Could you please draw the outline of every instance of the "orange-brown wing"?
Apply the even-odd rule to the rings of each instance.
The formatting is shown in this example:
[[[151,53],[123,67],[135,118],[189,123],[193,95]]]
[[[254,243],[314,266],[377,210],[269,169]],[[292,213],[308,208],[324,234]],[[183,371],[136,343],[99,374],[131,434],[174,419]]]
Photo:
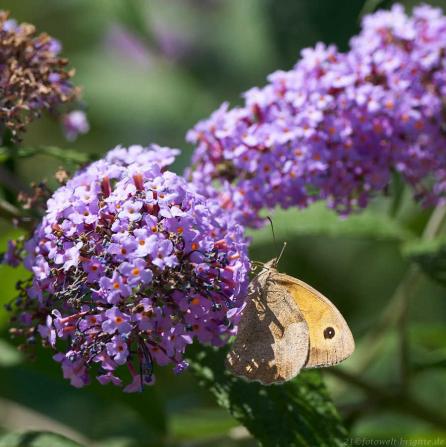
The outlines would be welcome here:
[[[291,379],[297,375],[306,362],[309,344],[308,330],[307,325],[296,303],[286,289],[277,285],[271,279],[271,268],[262,273],[251,282],[247,304],[240,321],[237,337],[227,356],[227,365],[230,371],[237,375],[252,381],[258,381],[264,384],[280,383]]]
[[[299,280],[288,275],[277,273],[273,278],[278,285],[284,287],[293,298],[298,305],[308,326],[309,331],[310,347],[308,359],[305,368],[328,366],[338,363],[344,360],[353,353],[355,346],[352,334],[345,320],[339,311],[327,298],[307,284]]]

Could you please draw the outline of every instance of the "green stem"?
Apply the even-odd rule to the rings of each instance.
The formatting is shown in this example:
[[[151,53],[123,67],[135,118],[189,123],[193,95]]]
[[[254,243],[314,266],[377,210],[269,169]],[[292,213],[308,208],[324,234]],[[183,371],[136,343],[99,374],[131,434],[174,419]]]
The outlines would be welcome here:
[[[31,191],[29,187],[25,184],[6,166],[0,165],[0,184],[6,192],[7,191],[9,195],[5,193],[5,197],[11,202],[15,202],[17,195],[21,192],[25,192],[30,193]]]
[[[21,214],[20,215],[20,210],[10,203],[3,199],[0,199],[0,217],[10,221],[14,219],[20,218]]]
[[[397,327],[399,338],[399,365],[400,385],[402,393],[409,393],[410,368],[410,350],[408,329],[409,311],[409,299],[404,299],[399,319],[397,322]]]
[[[32,219],[23,215],[20,210],[9,202],[5,200],[0,198],[0,217],[10,223],[12,222],[18,227],[28,231],[33,227]]]
[[[367,370],[384,345],[384,338],[389,328],[398,326],[400,330],[404,329],[402,336],[404,340],[400,341],[400,347],[403,358],[400,363],[402,375],[406,375],[408,359],[407,348],[407,336],[405,327],[408,311],[408,305],[412,296],[415,294],[418,285],[422,277],[422,273],[416,265],[411,265],[409,269],[398,286],[390,300],[379,321],[367,335],[362,339],[362,344],[368,348],[362,359],[357,364],[354,370],[359,374]],[[435,208],[430,217],[426,225],[421,238],[426,241],[433,240],[441,230],[446,219],[446,206],[441,205]],[[404,376],[404,381],[408,378]]]
[[[400,383],[402,392],[407,392],[409,388],[410,372],[410,356],[408,327],[409,315],[410,294],[406,294],[407,298],[403,299],[401,310],[397,324],[399,337],[400,367]],[[435,208],[424,230],[422,237],[423,240],[428,241],[433,240],[438,234],[442,230],[446,216],[446,206],[440,206]]]
[[[441,206],[437,206],[432,213],[425,227],[424,231],[422,235],[422,239],[426,241],[430,241],[436,238],[436,237],[440,232],[445,222],[446,214],[446,204]]]
[[[377,402],[383,407],[392,409],[400,413],[415,417],[440,428],[446,431],[446,417],[440,412],[427,407],[423,404],[416,400],[412,396],[399,392],[395,393],[389,392],[387,388],[383,388],[369,382],[355,375],[351,374],[340,368],[333,368],[327,370],[330,374],[348,384],[356,387],[363,391],[366,396],[373,402]]]
[[[16,161],[16,153],[17,147],[12,135],[11,131],[6,129],[2,137],[2,143],[4,146],[1,151],[5,154],[3,161],[3,166],[0,166],[0,183],[2,187],[4,196],[8,202],[16,203],[17,195],[19,191],[17,186],[18,180],[15,174],[17,166]]]
[[[18,209],[13,205],[16,201],[16,197],[20,192],[24,192],[28,194],[32,193],[31,189],[19,179],[15,173],[16,161],[21,158],[28,158],[39,154],[43,154],[61,160],[66,163],[73,163],[79,165],[90,161],[94,158],[87,154],[68,149],[64,149],[52,146],[47,146],[32,148],[15,147],[8,139],[4,139],[4,146],[0,146],[0,183],[0,187],[3,189],[5,198],[0,205],[0,217],[7,219],[7,220],[16,219],[17,225],[27,228],[28,226],[25,219],[19,219],[22,217]]]
[[[403,180],[399,174],[395,172],[393,174],[391,186],[393,200],[391,202],[389,212],[390,217],[395,218],[399,211],[403,202],[405,191],[405,184]]]
[[[379,321],[374,325],[372,330],[365,336],[363,337],[362,344],[367,347],[366,352],[354,368],[358,374],[362,373],[368,369],[376,357],[382,350],[385,344],[385,336],[389,328],[394,327],[406,312],[407,303],[410,298],[415,292],[422,276],[419,270],[416,266],[411,266],[395,291],[381,317]]]
[[[15,150],[14,156],[18,158],[27,158],[42,154],[61,160],[65,162],[70,162],[80,164],[86,163],[93,160],[95,158],[89,154],[84,153],[71,149],[66,149],[53,146],[40,146],[38,147],[22,147]],[[6,160],[10,159],[11,155],[7,147],[0,147],[0,159]]]

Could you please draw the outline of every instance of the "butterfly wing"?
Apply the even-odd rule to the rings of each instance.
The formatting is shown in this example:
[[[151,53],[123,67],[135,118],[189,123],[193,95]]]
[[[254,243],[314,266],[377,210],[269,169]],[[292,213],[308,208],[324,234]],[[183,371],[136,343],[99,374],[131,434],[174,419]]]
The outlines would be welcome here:
[[[238,335],[227,357],[227,365],[230,371],[237,375],[252,381],[258,381],[264,384],[280,383],[291,379],[297,375],[306,362],[309,346],[308,328],[297,304],[285,288],[277,286],[272,279],[271,273],[273,270],[268,267],[255,278],[251,283],[246,305],[239,324]]]
[[[274,281],[280,286],[284,287],[298,305],[307,323],[309,331],[310,346],[308,359],[304,368],[310,368],[328,366],[338,363],[344,360],[353,353],[355,346],[352,334],[344,318],[330,300],[304,282],[292,277],[288,275],[277,273],[274,277]]]

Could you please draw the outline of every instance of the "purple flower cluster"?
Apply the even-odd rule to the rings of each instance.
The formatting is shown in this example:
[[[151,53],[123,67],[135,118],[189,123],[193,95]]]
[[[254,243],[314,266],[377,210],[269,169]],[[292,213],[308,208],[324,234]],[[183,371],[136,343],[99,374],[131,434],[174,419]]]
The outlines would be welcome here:
[[[96,364],[97,378],[101,383],[125,384],[124,392],[137,391],[153,381],[152,366],[173,363],[175,372],[181,372],[187,365],[183,358],[186,347],[195,340],[221,346],[234,331],[245,297],[249,268],[247,244],[242,227],[212,199],[207,199],[198,193],[193,185],[166,169],[173,161],[178,151],[153,145],[150,149],[134,146],[127,149],[118,147],[73,177],[49,199],[45,216],[31,238],[22,246],[11,244],[8,259],[14,263],[16,253],[22,252],[25,266],[33,273],[30,282],[21,285],[15,334],[27,336],[32,341],[39,334],[45,344],[58,349],[55,360],[61,363],[64,375],[77,388],[89,382],[89,370]],[[127,369],[128,381],[124,379],[123,369]]]
[[[350,51],[342,54],[333,46],[318,44],[315,48],[303,50],[301,59],[292,70],[275,72],[269,76],[269,84],[262,88],[254,88],[245,93],[243,106],[230,109],[225,103],[208,120],[201,122],[188,133],[188,140],[197,145],[189,176],[204,189],[217,179],[220,184],[222,207],[238,210],[241,222],[254,226],[260,224],[259,211],[263,208],[299,206],[304,207],[317,200],[326,200],[329,205],[343,215],[367,205],[371,197],[388,186],[392,172],[399,172],[413,189],[415,197],[428,205],[444,198],[446,186],[446,19],[439,9],[423,6],[414,9],[412,16],[407,16],[401,6],[397,5],[390,11],[384,11],[365,17],[361,33],[351,41]]]
[[[13,140],[18,140],[30,122],[39,117],[43,110],[49,110],[53,112],[62,104],[75,101],[79,98],[79,90],[70,83],[75,71],[67,69],[67,60],[60,57],[61,45],[57,40],[44,33],[37,35],[34,26],[26,23],[19,24],[14,20],[9,18],[8,12],[0,11],[0,140],[6,129],[11,132]]]

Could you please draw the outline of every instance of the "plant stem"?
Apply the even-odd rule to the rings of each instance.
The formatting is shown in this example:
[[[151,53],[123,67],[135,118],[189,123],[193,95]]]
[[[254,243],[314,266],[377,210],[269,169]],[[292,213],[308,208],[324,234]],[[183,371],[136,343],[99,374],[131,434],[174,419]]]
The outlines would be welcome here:
[[[396,218],[397,215],[402,205],[406,189],[405,184],[403,180],[399,174],[395,172],[393,175],[391,186],[391,190],[393,190],[393,199],[390,205],[389,214],[391,218]]]
[[[362,390],[371,401],[377,401],[383,406],[387,408],[391,408],[403,414],[416,417],[444,430],[446,429],[446,418],[438,411],[432,410],[416,400],[408,394],[399,392],[395,393],[390,392],[386,389],[370,383],[355,375],[351,374],[340,368],[333,368],[326,371],[341,380]]]
[[[9,202],[5,200],[0,198],[0,218],[2,218],[10,223],[13,222],[15,226],[23,229],[29,231],[33,227],[33,223],[31,218],[23,215],[20,210]]]
[[[422,240],[429,241],[433,240],[440,232],[445,221],[446,215],[446,205],[442,205],[436,207],[432,213],[426,225],[422,235]]]
[[[353,373],[338,369],[328,370],[331,374],[340,379],[345,383],[352,384],[364,391],[371,403],[376,402],[405,414],[412,415],[441,427],[446,428],[446,419],[434,411],[424,406],[412,398],[409,393],[410,370],[408,333],[407,328],[410,299],[415,293],[422,276],[420,269],[415,265],[411,265],[393,294],[379,321],[363,339],[362,344],[368,348],[362,358],[352,367]],[[397,327],[399,338],[399,359],[400,385],[396,393],[390,392],[386,389],[378,387],[361,379],[385,344],[385,336],[388,330],[393,327]],[[437,206],[432,213],[422,233],[421,239],[426,241],[433,240],[441,231],[446,219],[446,206]],[[354,419],[358,415],[352,415]]]
[[[5,218],[3,219],[10,220],[20,218],[21,214],[20,215],[20,210],[10,203],[3,199],[0,199],[0,217]]]
[[[401,358],[400,365],[403,381],[407,380],[408,349],[406,324],[408,316],[408,305],[412,296],[415,294],[418,285],[422,277],[422,273],[416,265],[411,265],[389,301],[379,321],[367,335],[362,339],[362,345],[367,346],[367,350],[360,362],[353,369],[359,374],[368,369],[372,361],[381,350],[384,344],[384,337],[390,327],[398,326],[401,336],[400,342]],[[446,206],[442,205],[436,207],[432,213],[425,227],[421,237],[422,240],[427,241],[433,240],[441,230],[446,218]]]
[[[32,190],[17,177],[14,172],[16,159],[31,157],[38,154],[43,154],[63,161],[66,163],[73,163],[77,165],[83,164],[94,159],[89,154],[79,153],[74,150],[66,149],[50,146],[32,148],[27,148],[17,147],[9,145],[8,140],[5,140],[5,145],[0,147],[0,163],[0,186],[4,191],[4,195],[7,200],[2,199],[0,203],[0,217],[8,220],[15,219],[17,225],[24,228],[28,228],[26,221],[19,218],[23,217],[18,209],[13,205],[17,196],[21,191],[31,195]]]
[[[21,192],[25,192],[30,193],[31,191],[29,187],[22,182],[16,175],[6,168],[0,164],[0,184],[5,188],[11,193],[13,193],[15,197]]]
[[[399,338],[400,368],[400,384],[402,392],[408,391],[410,376],[410,359],[408,326],[409,314],[410,292],[407,290],[403,296],[398,320],[397,321],[397,326]],[[446,206],[439,206],[435,208],[430,217],[422,235],[422,240],[429,241],[434,239],[442,229],[446,215]]]
[[[409,337],[408,331],[409,309],[409,299],[403,299],[401,311],[397,323],[397,327],[399,338],[399,370],[401,393],[409,393],[410,367],[410,360]]]
[[[18,158],[26,158],[41,154],[49,156],[66,162],[70,162],[78,164],[82,164],[91,161],[95,158],[92,155],[76,151],[77,150],[61,148],[53,146],[40,146],[38,147],[24,147],[16,148],[14,156]],[[0,147],[0,159],[9,159],[11,155],[7,147]]]
[[[390,327],[395,326],[401,318],[407,311],[406,309],[409,298],[414,294],[416,290],[422,275],[417,266],[411,266],[396,289],[381,317],[377,324],[373,328],[362,340],[362,344],[368,348],[364,355],[354,368],[358,374],[362,373],[368,369],[378,353],[381,351],[385,343],[384,337]]]
[[[15,174],[17,166],[16,163],[16,151],[17,147],[13,139],[11,131],[7,130],[4,131],[2,138],[2,143],[5,147],[2,147],[2,165],[0,165],[0,181],[5,199],[12,204],[16,203],[17,196],[20,190],[19,185],[20,182]]]

